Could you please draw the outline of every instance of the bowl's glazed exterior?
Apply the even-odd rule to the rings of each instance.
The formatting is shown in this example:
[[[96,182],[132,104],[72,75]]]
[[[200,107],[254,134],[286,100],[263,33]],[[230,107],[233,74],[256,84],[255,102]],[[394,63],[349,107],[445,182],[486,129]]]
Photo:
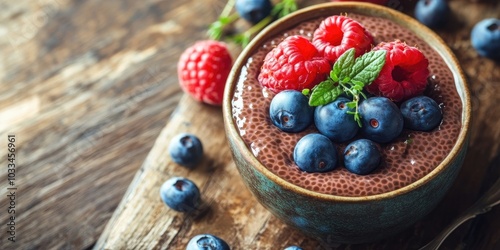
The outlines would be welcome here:
[[[283,221],[301,230],[306,234],[316,237],[327,243],[360,243],[374,241],[396,233],[418,221],[435,207],[450,187],[459,171],[466,153],[471,112],[470,94],[462,71],[455,57],[442,40],[434,33],[410,17],[388,8],[377,5],[362,3],[325,3],[300,10],[271,24],[250,43],[239,56],[231,72],[226,86],[223,107],[223,113],[227,138],[237,167],[245,183],[261,204]],[[397,190],[377,195],[357,197],[345,197],[318,193],[297,186],[288,182],[271,172],[254,157],[241,138],[232,116],[232,98],[242,67],[250,56],[268,39],[300,23],[314,18],[330,16],[341,13],[355,13],[386,18],[411,30],[436,50],[443,58],[453,72],[457,89],[462,101],[462,127],[455,145],[449,155],[431,172],[416,182]]]

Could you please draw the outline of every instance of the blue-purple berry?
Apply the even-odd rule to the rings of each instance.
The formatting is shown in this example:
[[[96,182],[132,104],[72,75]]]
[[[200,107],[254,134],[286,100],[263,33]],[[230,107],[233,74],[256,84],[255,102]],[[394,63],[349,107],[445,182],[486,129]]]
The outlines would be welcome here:
[[[306,172],[325,172],[330,171],[336,168],[338,159],[337,155],[336,146],[326,136],[316,133],[312,133],[306,135],[299,140],[296,145],[294,149],[293,156],[295,162],[299,169]]]
[[[308,98],[299,91],[291,90],[285,90],[275,95],[271,102],[269,110],[270,117],[274,125],[283,131],[288,132],[298,132],[302,131],[312,124],[314,113],[314,107],[309,106],[308,102],[309,102]]]
[[[404,126],[412,130],[423,131],[429,131],[437,127],[441,122],[443,117],[441,109],[437,103],[431,98],[426,96],[418,96],[405,101],[401,104],[400,109],[404,119]]]
[[[258,23],[260,21],[271,14],[272,4],[270,0],[236,0],[235,7],[240,17],[254,24]]]
[[[181,212],[190,212],[195,211],[199,207],[201,203],[200,192],[198,188],[195,183],[190,180],[186,178],[180,177],[172,177],[162,184],[160,191],[160,196],[162,200],[167,206],[176,211]]]
[[[334,101],[325,105],[316,107],[314,115],[314,122],[316,127],[320,133],[326,136],[330,139],[335,142],[344,142],[353,138],[357,134],[359,127],[357,123],[354,119],[352,114],[348,114],[347,112],[352,112],[355,110],[353,108],[349,108],[347,104],[350,100],[344,97],[339,97]]]
[[[225,241],[218,237],[210,234],[199,234],[201,235],[197,235],[190,239],[187,246],[186,245],[186,250],[230,250],[229,246]]]
[[[347,145],[343,153],[344,157],[344,164],[347,170],[353,173],[360,175],[365,175],[370,173],[377,168],[380,164],[381,158],[381,154],[377,144],[370,140],[366,139],[360,139],[354,141]]]
[[[284,249],[285,250],[304,250],[300,247],[296,246],[289,246]]]
[[[446,0],[419,0],[415,7],[415,18],[425,25],[431,28],[439,28],[443,26],[447,21],[450,10]]]
[[[202,160],[203,156],[203,147],[201,142],[198,137],[192,134],[186,133],[182,133],[174,136],[170,142],[168,151],[173,161],[180,165],[190,168],[194,167],[197,164]]]
[[[493,59],[500,59],[500,19],[493,18],[489,18],[481,21],[476,24],[473,28],[471,32],[471,41],[472,45],[475,49],[479,55]]]
[[[359,106],[359,113],[361,117],[362,126],[361,130],[365,138],[372,140],[379,143],[386,143],[391,141],[398,137],[402,131],[404,123],[402,114],[396,104],[386,97],[372,97],[363,101]]]

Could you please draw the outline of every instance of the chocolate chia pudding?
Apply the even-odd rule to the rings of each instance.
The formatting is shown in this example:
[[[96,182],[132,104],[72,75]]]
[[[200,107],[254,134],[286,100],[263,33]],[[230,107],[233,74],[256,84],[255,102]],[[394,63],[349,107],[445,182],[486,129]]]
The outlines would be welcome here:
[[[462,103],[456,90],[453,74],[438,53],[411,32],[401,26],[386,19],[355,14],[348,14],[349,17],[359,22],[374,36],[375,42],[401,40],[412,46],[418,47],[429,60],[430,80],[425,94],[431,97],[443,108],[443,120],[439,127],[430,132],[423,132],[404,130],[396,140],[381,145],[383,159],[380,167],[368,175],[358,175],[348,172],[341,162],[335,170],[325,173],[309,173],[299,170],[293,160],[293,149],[298,140],[307,134],[317,131],[314,125],[299,133],[289,133],[283,132],[273,125],[268,114],[270,102],[275,94],[260,85],[257,79],[265,55],[275,46],[287,36],[300,35],[312,39],[312,34],[324,18],[314,19],[297,26],[270,40],[249,58],[240,75],[232,101],[232,114],[240,134],[249,149],[262,164],[275,174],[295,185],[320,193],[353,197],[379,194],[395,190],[413,183],[426,175],[442,162],[452,149],[460,132],[461,124]],[[339,157],[349,142],[337,144]]]

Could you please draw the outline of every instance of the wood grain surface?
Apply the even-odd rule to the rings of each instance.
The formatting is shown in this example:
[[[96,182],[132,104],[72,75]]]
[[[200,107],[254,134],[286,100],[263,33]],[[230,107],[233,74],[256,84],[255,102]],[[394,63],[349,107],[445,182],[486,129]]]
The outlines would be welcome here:
[[[191,236],[200,233],[212,233],[221,236],[235,249],[281,249],[288,245],[299,245],[306,249],[324,249],[319,243],[282,223],[271,215],[251,196],[238,175],[224,137],[221,113],[219,109],[197,103],[182,94],[177,84],[176,63],[183,50],[196,41],[204,38],[208,23],[215,20],[225,4],[224,0],[193,1],[165,0],[115,0],[109,1],[47,0],[23,1],[5,0],[0,3],[0,138],[1,147],[0,170],[0,249],[175,249],[183,249]],[[476,22],[486,17],[500,17],[500,4],[494,0],[481,1],[455,0],[450,2],[453,14],[447,27],[437,31],[456,54],[469,80],[473,98],[473,131],[464,167],[451,191],[434,211],[413,227],[389,239],[372,244],[353,246],[338,245],[337,249],[415,249],[424,244],[475,201],[488,185],[500,175],[500,159],[496,156],[500,150],[500,67],[498,63],[479,57],[470,45],[470,30]],[[487,214],[463,226],[446,241],[443,249],[500,249],[500,210],[497,206]],[[173,212],[160,202],[158,193],[161,183],[173,175],[187,176],[195,181],[201,189],[206,208],[203,213],[191,216]],[[166,146],[173,135],[183,131],[195,132],[203,140],[206,151],[202,164],[190,171],[173,164],[166,153]],[[7,137],[10,133],[16,136],[16,243],[8,241],[6,232],[9,219],[7,193]],[[409,14],[415,1],[389,1]],[[299,1],[301,7],[324,1]]]

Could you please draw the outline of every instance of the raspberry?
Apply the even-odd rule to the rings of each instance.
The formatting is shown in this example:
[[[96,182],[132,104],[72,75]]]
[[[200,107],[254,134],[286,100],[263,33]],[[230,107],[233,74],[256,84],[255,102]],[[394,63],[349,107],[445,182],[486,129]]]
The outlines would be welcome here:
[[[428,61],[421,51],[415,47],[410,46],[398,40],[387,43],[382,42],[372,50],[387,50],[386,61],[377,79],[367,86],[368,92],[377,95],[386,97],[396,102],[403,101],[412,97],[422,94],[426,87],[427,83],[427,78],[429,74],[428,65]]]
[[[277,93],[278,92],[288,89],[301,91],[306,88],[311,88],[323,80],[325,80],[331,69],[330,63],[324,58],[318,57],[317,50],[307,38],[298,35],[287,37],[266,55],[258,79],[262,86],[266,87]]]
[[[210,40],[199,41],[185,50],[181,56],[177,66],[178,72],[179,83],[182,89],[198,101],[213,105],[221,105],[223,97],[224,87],[232,65],[232,60],[229,51],[224,43]]]
[[[331,16],[322,21],[318,28],[315,31],[313,35],[313,44],[318,50],[321,56],[326,57],[332,64],[346,51],[351,48],[355,48],[356,52],[356,57],[363,54],[371,49],[373,41],[372,35],[368,32],[365,29],[360,23],[345,16],[337,16]]]

